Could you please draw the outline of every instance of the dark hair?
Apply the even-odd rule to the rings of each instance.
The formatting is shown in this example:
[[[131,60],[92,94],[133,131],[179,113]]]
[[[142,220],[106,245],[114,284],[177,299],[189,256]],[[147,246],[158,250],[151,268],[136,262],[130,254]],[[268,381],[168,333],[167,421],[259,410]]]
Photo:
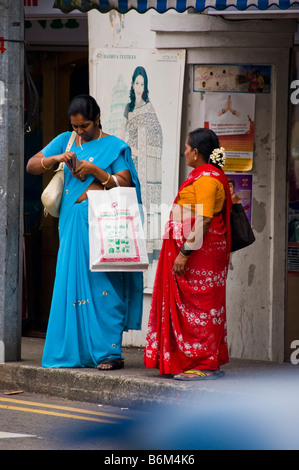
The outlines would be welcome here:
[[[95,122],[98,114],[100,118],[100,108],[95,100],[92,96],[88,95],[78,95],[71,100],[68,110],[68,117],[80,114],[86,119]],[[101,129],[101,125],[99,121],[99,126]]]
[[[132,78],[130,93],[129,113],[130,112],[134,111],[136,97],[135,96],[134,88],[133,88],[135,80],[136,80],[137,76],[141,75],[143,77],[144,81],[144,90],[142,95],[142,99],[147,103],[149,101],[148,94],[149,93],[148,88],[148,79],[147,74],[143,66],[138,66],[134,71]]]
[[[192,149],[197,149],[199,153],[203,155],[203,157],[206,162],[211,164],[218,168],[221,168],[218,164],[210,162],[209,159],[210,156],[214,150],[214,149],[219,148],[219,140],[216,134],[212,130],[204,128],[199,128],[193,131],[188,134],[188,143]]]

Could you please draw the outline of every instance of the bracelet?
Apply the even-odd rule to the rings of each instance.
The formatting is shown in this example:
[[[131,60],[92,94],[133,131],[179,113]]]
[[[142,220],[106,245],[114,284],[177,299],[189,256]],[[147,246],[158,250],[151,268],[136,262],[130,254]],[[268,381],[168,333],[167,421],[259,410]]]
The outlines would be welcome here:
[[[43,163],[43,161],[45,158],[44,156],[41,160],[41,165],[45,170],[49,170],[52,168],[50,167],[51,168],[46,167]]]
[[[102,185],[106,185],[109,181],[111,177],[111,174],[107,173],[109,175],[107,180],[103,182],[101,182]]]
[[[193,249],[190,249],[186,243],[181,247],[180,252],[183,256],[187,257],[191,254],[192,250]]]
[[[114,180],[117,187],[121,186],[120,185],[115,175],[111,175]]]

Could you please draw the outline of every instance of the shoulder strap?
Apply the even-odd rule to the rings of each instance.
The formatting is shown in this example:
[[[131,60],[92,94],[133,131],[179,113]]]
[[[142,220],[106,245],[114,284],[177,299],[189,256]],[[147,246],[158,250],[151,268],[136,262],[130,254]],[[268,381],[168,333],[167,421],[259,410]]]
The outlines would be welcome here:
[[[76,132],[73,131],[68,142],[66,149],[66,151],[69,151],[72,146],[74,141],[76,137]],[[61,162],[56,170],[54,171],[55,173],[59,171],[64,171],[65,162]]]
[[[69,151],[73,144],[76,137],[76,133],[77,132],[73,131],[68,142],[66,149],[66,151]]]

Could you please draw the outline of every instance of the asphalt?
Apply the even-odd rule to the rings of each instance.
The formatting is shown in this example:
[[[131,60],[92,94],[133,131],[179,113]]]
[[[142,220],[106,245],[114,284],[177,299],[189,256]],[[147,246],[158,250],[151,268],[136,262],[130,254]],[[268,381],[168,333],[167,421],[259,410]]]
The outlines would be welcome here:
[[[254,394],[265,389],[273,391],[286,387],[281,393],[281,397],[290,390],[289,381],[295,388],[297,394],[299,387],[299,365],[294,365],[290,363],[279,363],[231,358],[229,363],[221,368],[226,375],[215,380],[195,382],[179,382],[170,377],[160,376],[158,371],[154,369],[146,369],[143,364],[143,349],[134,347],[123,347],[123,353],[125,360],[125,366],[122,370],[106,371],[86,368],[78,369],[46,369],[41,366],[41,361],[44,343],[43,338],[22,337],[21,360],[17,362],[8,362],[0,365],[0,394],[10,394],[26,392],[35,393],[79,401],[138,409],[155,405],[172,405],[192,403],[211,395],[218,396],[245,396],[249,393]]]

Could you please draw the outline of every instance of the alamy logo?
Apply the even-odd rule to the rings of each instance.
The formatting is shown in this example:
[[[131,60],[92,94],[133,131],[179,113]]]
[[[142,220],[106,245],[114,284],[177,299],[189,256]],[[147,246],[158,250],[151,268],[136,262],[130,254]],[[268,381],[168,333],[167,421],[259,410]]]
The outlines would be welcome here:
[[[291,344],[291,349],[295,349],[292,353],[290,357],[291,363],[295,365],[299,364],[299,340],[293,340]]]
[[[292,90],[293,89],[296,90],[292,92],[290,97],[291,101],[292,104],[295,105],[299,104],[299,80],[293,80],[290,86]]]

